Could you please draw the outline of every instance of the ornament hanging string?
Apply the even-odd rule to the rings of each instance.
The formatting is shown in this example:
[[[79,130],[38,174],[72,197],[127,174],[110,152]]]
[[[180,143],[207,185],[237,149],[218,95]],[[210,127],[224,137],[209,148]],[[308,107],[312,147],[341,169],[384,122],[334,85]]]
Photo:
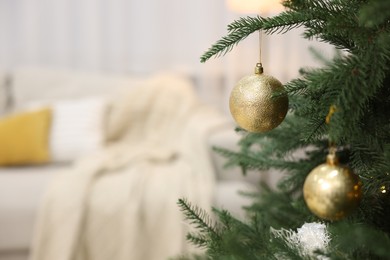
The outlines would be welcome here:
[[[259,30],[259,61],[256,65],[255,70],[255,74],[261,74],[263,73],[262,60],[262,30]]]
[[[332,117],[336,111],[336,107],[335,105],[331,105],[329,109],[329,111],[326,117],[325,122],[328,126],[330,123],[330,121]],[[335,155],[335,154],[337,150],[335,142],[331,140],[330,136],[329,139],[329,153],[333,155]]]
[[[262,30],[259,30],[259,63],[262,64]]]

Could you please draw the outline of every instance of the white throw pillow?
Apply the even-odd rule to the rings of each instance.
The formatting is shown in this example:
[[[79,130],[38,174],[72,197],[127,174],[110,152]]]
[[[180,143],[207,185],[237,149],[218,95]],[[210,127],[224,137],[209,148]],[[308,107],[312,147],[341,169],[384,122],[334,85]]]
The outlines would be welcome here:
[[[106,109],[106,102],[101,98],[90,98],[86,99],[57,101],[52,104],[52,124],[50,140],[51,156],[52,161],[57,162],[65,162],[72,161],[95,151],[103,146],[104,142],[104,120]]]

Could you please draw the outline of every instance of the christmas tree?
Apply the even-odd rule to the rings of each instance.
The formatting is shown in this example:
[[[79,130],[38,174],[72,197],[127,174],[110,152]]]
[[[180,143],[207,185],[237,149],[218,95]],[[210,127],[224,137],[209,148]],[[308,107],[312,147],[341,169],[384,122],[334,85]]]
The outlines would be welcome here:
[[[263,186],[259,194],[246,194],[253,197],[253,205],[246,209],[248,217],[245,221],[234,218],[225,210],[214,209],[216,220],[183,198],[178,203],[188,220],[197,229],[186,236],[190,242],[205,249],[205,259],[390,259],[390,58],[390,0],[287,0],[282,3],[287,9],[274,17],[245,17],[232,22],[228,27],[228,34],[213,45],[201,58],[202,62],[228,53],[237,44],[251,34],[261,30],[266,34],[284,33],[299,27],[305,28],[303,37],[309,40],[314,38],[333,45],[342,53],[320,68],[301,70],[301,76],[284,85],[285,90],[273,93],[272,100],[286,94],[289,98],[288,113],[283,122],[273,130],[260,133],[256,133],[237,128],[242,137],[240,141],[240,150],[236,152],[215,148],[226,157],[229,165],[239,165],[244,173],[250,169],[259,170],[274,169],[283,171],[284,175],[275,190]],[[330,167],[327,173],[333,177],[307,177],[318,172],[319,167]],[[305,155],[298,158],[293,155],[298,151],[304,151]],[[343,179],[328,181],[335,176],[343,174]],[[323,191],[331,189],[332,193],[316,193],[318,189]],[[317,204],[310,205],[313,196]]]

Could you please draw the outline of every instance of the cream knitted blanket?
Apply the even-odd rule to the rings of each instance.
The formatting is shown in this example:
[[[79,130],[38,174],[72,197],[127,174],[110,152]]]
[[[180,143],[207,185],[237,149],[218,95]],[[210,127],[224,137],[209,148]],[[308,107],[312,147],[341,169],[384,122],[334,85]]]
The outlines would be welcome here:
[[[210,209],[214,185],[214,175],[206,139],[215,130],[226,123],[225,118],[214,110],[200,103],[196,97],[191,84],[184,80],[170,75],[160,75],[152,78],[125,95],[112,106],[107,130],[112,143],[106,149],[78,162],[72,171],[62,173],[55,177],[47,192],[40,212],[33,243],[31,260],[145,260],[164,259],[193,250],[185,240],[188,228],[176,204],[178,198],[185,197],[202,208]]]

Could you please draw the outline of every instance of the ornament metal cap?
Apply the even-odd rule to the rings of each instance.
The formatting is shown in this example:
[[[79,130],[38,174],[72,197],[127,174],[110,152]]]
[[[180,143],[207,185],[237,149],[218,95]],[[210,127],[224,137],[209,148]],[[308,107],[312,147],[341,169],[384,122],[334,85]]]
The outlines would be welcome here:
[[[255,74],[262,74],[263,72],[263,68],[261,63],[257,63],[255,69]]]
[[[326,160],[326,162],[328,165],[335,166],[339,165],[339,161],[338,157],[334,154],[328,154]]]
[[[331,166],[335,166],[339,165],[339,159],[336,154],[336,149],[337,151],[336,147],[331,144],[329,150],[329,152],[326,158],[326,163]]]

